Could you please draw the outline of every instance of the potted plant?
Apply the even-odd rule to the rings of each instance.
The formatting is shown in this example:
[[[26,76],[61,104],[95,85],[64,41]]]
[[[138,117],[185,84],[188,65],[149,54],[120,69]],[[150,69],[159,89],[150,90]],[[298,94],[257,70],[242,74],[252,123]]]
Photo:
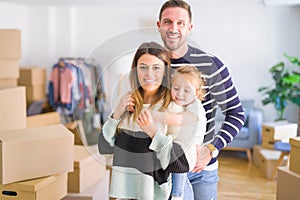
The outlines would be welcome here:
[[[300,135],[300,73],[293,70],[290,76],[285,78],[284,80],[285,82],[293,85],[294,86],[294,90],[292,94],[289,98],[290,101],[298,106],[298,135]],[[286,54],[284,54],[287,59],[294,65],[300,67],[300,60],[296,57],[289,56]]]
[[[263,93],[264,97],[262,100],[263,105],[266,105],[270,103],[274,104],[277,114],[277,120],[284,120],[284,115],[288,100],[300,106],[300,74],[294,71],[291,71],[290,68],[286,67],[284,62],[280,62],[270,68],[269,72],[271,73],[274,83],[270,86],[259,87],[258,91]],[[300,62],[297,58],[289,56],[286,54],[283,55],[293,64],[300,66]]]

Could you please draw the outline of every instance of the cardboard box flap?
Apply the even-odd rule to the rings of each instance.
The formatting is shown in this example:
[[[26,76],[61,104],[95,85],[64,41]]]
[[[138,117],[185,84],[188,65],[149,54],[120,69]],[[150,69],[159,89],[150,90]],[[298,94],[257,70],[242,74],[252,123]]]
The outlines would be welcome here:
[[[87,143],[86,135],[84,129],[83,124],[81,120],[76,120],[76,121],[64,124],[64,126],[70,130],[74,135],[75,138],[74,139],[75,145],[83,145],[88,146],[88,141]]]
[[[300,148],[300,136],[298,137],[290,138],[289,143],[294,146],[296,146]]]
[[[5,130],[0,132],[0,141],[3,143],[11,143],[25,141],[33,141],[42,140],[60,137],[73,137],[73,134],[66,128],[61,124],[49,126],[44,127],[30,128],[14,130]],[[51,132],[51,134],[48,133]]]
[[[97,145],[87,146],[75,145],[74,148],[74,168],[80,168],[96,160],[97,162],[101,162],[97,160],[96,155],[99,154],[98,151],[98,147]]]
[[[50,176],[34,179],[29,180],[25,181],[21,181],[19,182],[2,185],[0,187],[3,190],[11,190],[11,191],[15,190],[26,191],[35,192],[41,190],[41,189],[46,187],[58,179],[62,178],[68,175],[66,174],[68,173],[65,173],[61,174]]]

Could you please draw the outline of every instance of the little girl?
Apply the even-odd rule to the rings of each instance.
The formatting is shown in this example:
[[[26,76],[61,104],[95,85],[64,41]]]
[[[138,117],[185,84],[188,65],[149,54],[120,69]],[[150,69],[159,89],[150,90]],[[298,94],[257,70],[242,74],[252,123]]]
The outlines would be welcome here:
[[[192,66],[180,66],[174,73],[172,77],[171,90],[172,101],[166,112],[152,111],[148,110],[141,114],[138,120],[139,125],[147,132],[147,130],[152,130],[156,127],[148,128],[153,125],[151,118],[152,117],[154,121],[162,121],[169,125],[168,128],[168,134],[172,135],[173,141],[180,144],[185,153],[186,157],[191,165],[189,168],[191,171],[196,163],[196,145],[202,145],[204,136],[206,129],[206,122],[205,111],[201,102],[204,97],[204,89],[203,91],[204,81],[201,76],[202,75],[196,67]],[[174,173],[172,176],[172,200],[183,199],[188,200],[192,200],[194,199],[192,187],[187,177],[187,173]],[[145,118],[150,118],[149,123],[145,123]]]

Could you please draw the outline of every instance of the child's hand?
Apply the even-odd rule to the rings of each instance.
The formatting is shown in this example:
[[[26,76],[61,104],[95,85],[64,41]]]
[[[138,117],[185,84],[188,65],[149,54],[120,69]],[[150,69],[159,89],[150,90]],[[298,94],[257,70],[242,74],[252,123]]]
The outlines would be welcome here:
[[[148,136],[152,138],[154,137],[156,132],[157,132],[157,128],[156,127],[153,119],[151,114],[149,110],[146,110],[140,114],[137,120],[138,125],[140,126],[143,131],[145,131],[145,132]]]

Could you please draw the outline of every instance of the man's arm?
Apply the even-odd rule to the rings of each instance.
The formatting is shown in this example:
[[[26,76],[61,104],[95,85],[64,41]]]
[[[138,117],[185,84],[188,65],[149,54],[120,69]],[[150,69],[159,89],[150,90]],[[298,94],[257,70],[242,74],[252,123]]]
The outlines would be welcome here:
[[[244,116],[244,112],[240,101],[238,95],[237,91],[232,81],[231,76],[226,66],[218,59],[214,56],[213,61],[215,68],[212,67],[212,71],[207,79],[211,99],[206,104],[213,102],[220,107],[223,114],[225,115],[225,119],[223,123],[221,128],[216,135],[214,135],[210,143],[212,145],[216,148],[218,152],[230,143],[233,139],[239,132],[243,125],[245,120]],[[203,148],[198,148],[197,164],[193,171],[195,172],[199,172],[204,169],[204,167],[217,159],[213,157],[211,150],[207,147]],[[207,134],[214,130],[215,126],[208,126]],[[215,107],[210,107],[210,113]],[[207,120],[214,120],[214,116]]]

